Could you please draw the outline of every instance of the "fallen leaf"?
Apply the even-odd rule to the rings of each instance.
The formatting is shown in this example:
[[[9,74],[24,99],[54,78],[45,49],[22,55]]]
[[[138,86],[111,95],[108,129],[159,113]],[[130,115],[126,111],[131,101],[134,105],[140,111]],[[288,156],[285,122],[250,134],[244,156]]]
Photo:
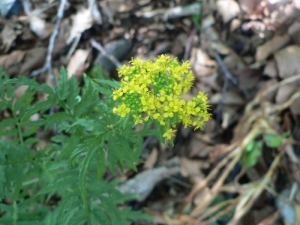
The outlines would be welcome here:
[[[277,65],[278,70],[279,72],[279,76],[282,78],[286,78],[294,75],[300,72],[300,63],[299,65],[300,59],[300,47],[295,45],[291,45],[293,46],[289,46],[281,50],[275,54],[275,58]]]
[[[223,104],[226,105],[243,105],[245,104],[245,100],[243,99],[241,95],[234,91],[230,90],[231,91],[227,91],[225,96],[224,99]],[[222,94],[221,93],[217,93],[212,96],[211,95],[210,102],[212,104],[219,104],[221,100],[222,96]]]
[[[78,80],[81,80],[83,74],[89,65],[89,64],[87,61],[90,51],[91,50],[81,49],[77,49],[73,55],[70,59],[68,64],[67,66],[68,76],[69,80],[74,74]]]
[[[255,13],[255,12],[257,8],[260,4],[260,0],[239,0],[240,6],[242,10],[248,14],[251,14]]]
[[[240,12],[240,8],[237,2],[233,0],[218,0],[216,4],[217,8],[217,9],[221,15],[224,23],[230,22],[229,21],[237,16]]]
[[[193,160],[186,158],[182,157],[180,160],[180,162],[181,174],[186,177],[188,177],[192,179],[193,183],[196,183],[202,181],[205,177],[205,176],[201,171],[201,169],[205,169],[209,168],[209,162],[202,160]]]
[[[220,54],[223,55],[227,55],[233,52],[233,50],[232,49],[221,42],[212,42],[211,47]]]
[[[201,49],[199,48],[193,48],[192,51],[191,55],[192,55],[190,60],[192,68],[195,73],[195,75],[196,77],[201,79],[201,77],[210,75],[216,72],[217,70],[217,66],[218,66],[215,60],[210,59],[209,55]]]
[[[207,146],[207,144],[203,141],[195,137],[197,136],[193,135],[192,134],[192,138],[189,144],[188,149],[188,156],[191,157],[198,156],[198,155],[200,152],[202,156],[204,152],[204,158],[205,156],[205,152],[206,154],[206,155],[209,153],[204,151],[204,150]]]
[[[22,95],[23,97],[24,92],[25,93],[29,86],[27,85],[20,85],[20,86],[16,88],[15,93],[16,98],[19,99]]]
[[[120,192],[124,193],[139,194],[139,197],[135,200],[139,201],[144,201],[147,197],[151,192],[157,183],[170,176],[176,174],[180,172],[180,167],[178,166],[174,166],[170,168],[164,167],[166,166],[162,166],[160,167],[154,168],[143,171],[139,173],[134,177],[131,179],[129,179],[116,187]]]
[[[276,92],[276,97],[275,99],[276,103],[281,104],[287,101],[291,96],[297,89],[297,85],[293,84],[285,84],[287,85],[280,86],[278,89],[277,94]]]
[[[214,73],[208,76],[204,76],[201,78],[201,82],[207,86],[209,86],[209,87],[214,89],[215,90],[219,91],[221,90],[221,86],[219,80],[220,80],[219,75],[217,72],[215,73]],[[203,91],[206,89],[199,88],[199,90],[203,90]]]
[[[10,48],[12,44],[15,40],[17,36],[17,35],[13,28],[11,23],[7,22],[4,27],[2,31],[1,30],[2,43],[4,48],[4,52],[7,52]]]
[[[290,41],[290,37],[287,35],[280,36],[276,35],[275,37],[265,43],[265,44],[258,46],[255,57],[257,62],[258,61],[265,60],[266,58],[281,48],[285,45]]]
[[[298,99],[295,99],[293,103],[291,104],[290,109],[293,115],[300,115],[300,97],[296,98]]]
[[[241,90],[249,90],[257,86],[257,84],[259,81],[261,77],[261,70],[246,68],[242,70],[237,72],[238,76],[237,74],[238,85]]]
[[[233,19],[230,25],[230,32],[233,32],[241,26],[242,22],[240,19]]]
[[[226,66],[228,70],[234,73],[238,72],[236,71],[240,71],[244,69],[245,69],[245,64],[242,60],[240,56],[234,53],[227,55],[223,60],[223,61]],[[232,63],[233,62],[235,63]]]
[[[274,59],[270,60],[269,59],[264,69],[263,74],[268,76],[272,78],[276,78],[278,75],[278,73],[276,63]]]
[[[228,128],[232,119],[235,117],[236,117],[237,113],[237,109],[234,109],[236,108],[229,106],[231,107],[225,107],[227,106],[223,107],[222,114],[222,122],[221,126],[224,130]]]
[[[41,68],[44,64],[47,52],[47,49],[42,47],[36,47],[38,48],[33,48],[27,51],[23,62],[22,63],[20,71],[19,69],[19,74],[25,75],[29,73],[33,70]]]
[[[45,38],[49,37],[53,30],[54,25],[50,23],[48,23],[44,20],[37,16],[31,16],[29,20],[30,26],[31,31],[41,38],[41,39],[45,39]]]
[[[91,11],[92,10],[83,8],[84,9],[79,10],[77,14],[72,18],[72,27],[68,38],[67,41],[68,44],[72,42],[74,38],[80,37],[83,32],[91,27],[93,23],[93,19],[92,16]]]
[[[153,168],[153,167],[157,161],[158,153],[158,152],[157,148],[153,148],[150,155],[148,156],[146,161],[143,166],[146,170],[147,169]]]
[[[13,52],[7,55],[0,56],[0,66],[11,76],[13,76],[18,75],[20,67],[19,69],[19,67],[21,64],[26,54],[24,51],[13,51]]]

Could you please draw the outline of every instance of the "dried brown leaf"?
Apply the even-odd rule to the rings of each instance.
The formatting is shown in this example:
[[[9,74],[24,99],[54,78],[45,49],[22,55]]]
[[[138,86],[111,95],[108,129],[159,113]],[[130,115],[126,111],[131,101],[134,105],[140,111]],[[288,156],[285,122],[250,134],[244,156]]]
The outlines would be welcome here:
[[[199,154],[204,157],[208,155],[210,153],[205,150],[207,146],[207,145],[204,141],[199,139],[194,136],[196,135],[192,135],[192,140],[190,142],[188,147],[189,151],[188,156],[191,157],[198,156]]]
[[[209,166],[209,163],[202,160],[193,160],[186,158],[182,157],[180,161],[181,173],[183,176],[188,177],[192,179],[193,183],[196,183],[202,181],[205,177],[205,176],[201,171],[201,169],[205,168],[206,170]]]
[[[17,87],[15,91],[15,95],[18,100],[22,95],[23,97],[24,92],[25,93],[29,86],[27,85],[22,85],[18,87]]]
[[[10,48],[12,44],[15,40],[17,36],[17,35],[11,23],[6,23],[5,26],[1,32],[2,43],[4,48],[4,52],[7,52]]]
[[[158,153],[158,152],[157,148],[153,148],[150,155],[147,158],[146,162],[145,162],[143,167],[146,169],[148,169],[153,168],[153,167],[157,161]]]
[[[237,2],[233,0],[218,0],[216,4],[218,10],[222,17],[224,23],[226,23],[228,22],[235,17],[240,13],[240,8]]]
[[[231,90],[227,92],[226,93],[223,103],[225,105],[244,105],[245,103],[245,101],[240,94],[232,90]],[[211,95],[210,102],[212,104],[219,104],[221,101],[222,95],[221,93],[217,93],[212,96]]]
[[[26,54],[26,52],[22,51],[15,51],[7,55],[0,56],[0,66],[11,76],[17,75],[19,71],[19,68],[18,68],[23,60]]]
[[[201,79],[201,77],[210,75],[216,72],[217,70],[217,64],[215,60],[210,59],[209,55],[201,49],[199,48],[193,48],[191,54],[192,56],[190,60],[193,71],[194,69],[195,75],[198,79]]]
[[[287,84],[279,87],[277,92],[276,97],[275,99],[277,104],[282,104],[288,100],[297,89],[297,85],[293,84]]]
[[[290,108],[291,112],[295,115],[300,115],[300,97],[299,97],[291,104]]]
[[[48,23],[44,20],[37,16],[31,16],[29,22],[30,24],[30,28],[32,32],[33,32],[42,39],[49,37],[52,32],[54,25],[50,23]]]
[[[253,88],[256,87],[258,82],[261,77],[261,72],[262,71],[253,69],[246,68],[242,70],[237,72],[238,76],[237,76],[239,88],[242,90],[248,90]]]
[[[279,76],[282,78],[286,78],[294,75],[300,72],[300,63],[299,65],[300,59],[300,47],[295,45],[293,45],[285,48],[276,53],[275,54],[275,58],[277,65],[278,70],[279,72]]]
[[[272,78],[276,78],[278,75],[278,73],[276,63],[274,59],[270,60],[269,59],[264,69],[263,74],[268,76]]]
[[[27,51],[23,62],[22,63],[21,68],[19,72],[20,74],[25,75],[32,71],[33,70],[41,68],[44,64],[46,56],[47,50],[48,49],[41,47],[37,47],[39,48],[33,48]]]
[[[93,23],[93,19],[92,17],[91,10],[86,8],[84,10],[84,8],[80,10],[79,10],[77,14],[72,18],[72,26],[69,37],[68,38],[67,43],[71,43],[74,38],[80,37],[83,32],[91,27]]]
[[[257,62],[258,61],[265,60],[266,58],[281,48],[285,45],[290,41],[290,36],[286,35],[280,36],[276,35],[275,37],[265,43],[265,44],[258,46],[255,57]]]
[[[87,61],[90,52],[89,50],[79,49],[77,50],[76,50],[72,57],[71,57],[67,66],[68,76],[69,80],[74,74],[76,76],[78,80],[81,80],[82,75],[89,65],[89,64]]]
[[[252,14],[255,13],[255,12],[257,8],[260,4],[259,5],[260,1],[261,0],[239,0],[240,6],[242,10],[248,14]]]

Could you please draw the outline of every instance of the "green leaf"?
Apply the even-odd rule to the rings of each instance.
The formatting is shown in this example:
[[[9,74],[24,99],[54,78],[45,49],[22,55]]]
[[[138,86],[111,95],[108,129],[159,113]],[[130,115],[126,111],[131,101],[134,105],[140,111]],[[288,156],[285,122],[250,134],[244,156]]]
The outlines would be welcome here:
[[[28,89],[27,89],[25,93],[18,99],[14,105],[13,110],[16,112],[18,112],[19,110],[18,117],[22,117],[23,115],[30,106],[30,105],[34,98],[34,94],[36,94]]]
[[[89,164],[93,156],[97,149],[96,147],[95,147],[88,150],[86,155],[83,160],[80,170],[79,175],[79,187],[81,192],[81,196],[85,206],[89,205],[88,204],[88,198],[85,186],[85,174],[87,170]]]
[[[273,148],[279,147],[281,145],[282,141],[283,138],[281,136],[274,134],[270,133],[268,134],[264,134],[264,136],[263,137],[265,142],[268,147]]]
[[[27,85],[34,90],[44,93],[46,93],[50,95],[54,93],[53,89],[49,86],[46,84],[42,84],[40,85],[39,83],[32,79],[29,79],[23,76],[21,76],[18,78],[10,79],[5,81],[5,84],[12,84],[23,85]]]
[[[70,123],[73,119],[74,118],[65,112],[57,112],[57,113],[50,115],[45,115],[46,122],[45,129],[47,129],[53,125],[55,124],[59,125],[61,123],[70,121]]]
[[[69,109],[73,109],[77,103],[78,104],[80,101],[79,91],[80,92],[79,84],[75,76],[72,76],[70,80],[69,79],[68,84],[70,91],[70,92],[67,98],[67,101],[66,101],[69,108]]]
[[[86,131],[90,131],[94,130],[97,125],[97,122],[95,120],[86,118],[81,118],[83,119],[79,119],[70,126],[70,128],[73,127],[78,126],[82,127],[86,129]]]
[[[38,112],[43,112],[49,109],[54,105],[55,105],[56,101],[53,97],[54,96],[48,96],[48,99],[46,101],[42,101],[37,103],[33,106],[22,116],[20,121],[21,123],[25,122],[34,114]]]
[[[253,143],[255,144],[253,145],[252,146],[252,150],[247,152],[246,153],[244,156],[244,162],[243,164],[245,168],[249,168],[254,166],[256,165],[258,161],[258,157],[261,155],[262,151],[262,149],[263,145],[261,141],[257,141]]]
[[[100,85],[104,84],[109,85],[109,86],[114,88],[118,88],[120,87],[120,83],[118,81],[114,80],[97,79],[96,79],[93,80],[97,81]]]
[[[112,92],[110,89],[102,87],[98,84],[94,82],[91,83],[94,89],[103,94],[109,96],[111,96]]]
[[[58,93],[59,97],[61,100],[65,100],[68,96],[70,93],[70,88],[67,82],[68,82],[68,73],[67,71],[63,66],[60,71],[60,75],[58,84],[55,89],[55,92]]]
[[[99,148],[99,150],[97,152],[97,156],[98,160],[97,165],[98,163],[97,170],[98,180],[101,180],[106,168],[106,164],[105,151],[103,149]]]

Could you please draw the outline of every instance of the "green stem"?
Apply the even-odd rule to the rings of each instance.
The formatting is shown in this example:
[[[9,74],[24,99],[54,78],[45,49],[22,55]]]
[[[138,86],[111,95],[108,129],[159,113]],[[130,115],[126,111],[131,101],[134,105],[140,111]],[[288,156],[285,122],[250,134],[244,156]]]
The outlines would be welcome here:
[[[21,145],[24,145],[23,137],[21,128],[20,123],[17,123],[18,130],[19,136],[20,141]]]

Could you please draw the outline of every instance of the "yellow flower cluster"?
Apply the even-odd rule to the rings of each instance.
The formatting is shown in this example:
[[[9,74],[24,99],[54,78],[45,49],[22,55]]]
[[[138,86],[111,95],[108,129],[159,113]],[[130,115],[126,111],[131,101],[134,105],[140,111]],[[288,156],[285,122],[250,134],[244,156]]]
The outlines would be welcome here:
[[[120,88],[113,91],[113,100],[120,99],[122,103],[117,107],[113,109],[114,113],[124,118],[130,112],[134,118],[136,124],[141,123],[150,119],[158,121],[165,129],[164,138],[171,139],[175,131],[176,124],[182,122],[186,128],[191,125],[196,129],[203,128],[205,122],[209,120],[210,116],[208,109],[207,97],[203,92],[199,92],[197,96],[190,101],[186,101],[181,98],[182,94],[186,93],[192,86],[194,79],[188,60],[180,65],[176,59],[165,55],[161,55],[154,61],[146,61],[138,59],[132,59],[130,62],[131,66],[123,65],[118,71],[123,78],[120,84]]]

